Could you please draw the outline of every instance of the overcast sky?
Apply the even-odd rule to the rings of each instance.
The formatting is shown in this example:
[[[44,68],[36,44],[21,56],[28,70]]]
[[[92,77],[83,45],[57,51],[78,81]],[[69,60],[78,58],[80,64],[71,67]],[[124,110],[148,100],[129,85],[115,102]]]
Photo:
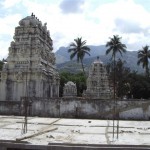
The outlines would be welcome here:
[[[53,39],[53,46],[55,51],[62,46],[68,46],[75,38],[83,36],[83,40],[87,40],[87,45],[101,45],[106,44],[110,37],[117,34],[122,37],[122,43],[127,45],[128,50],[139,50],[143,46],[150,45],[150,0],[0,0],[0,59],[7,57],[8,53],[8,48],[10,43],[13,39],[15,28],[18,24],[21,19],[31,15],[32,11],[38,19],[42,21],[43,25],[47,21],[47,26],[50,31],[51,38]]]

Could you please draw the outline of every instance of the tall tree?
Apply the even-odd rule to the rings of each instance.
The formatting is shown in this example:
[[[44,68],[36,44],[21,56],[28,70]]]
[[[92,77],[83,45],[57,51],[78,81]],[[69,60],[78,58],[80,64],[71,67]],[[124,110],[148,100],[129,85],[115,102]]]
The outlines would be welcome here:
[[[119,53],[120,53],[122,57],[122,53],[125,53],[126,51],[126,45],[121,43],[121,37],[120,37],[117,35],[113,35],[112,39],[110,36],[110,40],[106,43],[106,47],[108,47],[108,49],[106,51],[106,55],[109,55],[107,54],[112,53],[112,57],[114,65],[114,100],[115,98],[116,92],[115,88],[116,80],[116,76],[115,78],[116,74],[116,54]]]
[[[147,46],[142,47],[142,49],[138,51],[138,60],[137,64],[139,65],[142,64],[143,68],[145,68],[146,77],[147,76],[149,76],[149,69],[148,64],[149,66],[150,51],[149,46],[145,45]]]
[[[68,50],[69,53],[71,53],[70,56],[71,61],[76,55],[77,57],[77,62],[81,62],[82,67],[83,71],[84,75],[85,74],[84,65],[83,66],[83,61],[85,54],[88,54],[90,57],[89,51],[90,53],[90,49],[87,45],[86,47],[86,41],[84,41],[86,40],[82,41],[82,37],[80,38],[74,39],[74,42],[71,43],[69,47],[70,47]]]
[[[0,60],[0,70],[1,72],[4,62]]]
[[[117,108],[116,104],[117,106],[116,99],[116,55],[118,52],[122,55],[121,56],[123,55],[121,54],[126,52],[126,45],[121,43],[121,37],[120,37],[117,35],[113,35],[112,39],[110,36],[110,40],[106,43],[107,50],[106,51],[106,55],[110,53],[112,53],[112,57],[114,65],[114,82],[113,80],[114,84],[114,107],[113,122],[113,139],[114,137],[114,118],[116,114],[116,106]],[[118,139],[119,127],[119,118],[117,121],[117,137]]]
[[[123,98],[123,96],[127,95],[129,91],[129,88],[127,87],[128,83],[128,77],[130,73],[130,68],[129,68],[125,66],[126,62],[125,60],[123,61],[119,58],[120,59],[116,60],[116,69],[115,67],[116,75],[115,73],[116,77],[116,96],[120,98]],[[113,61],[111,64],[111,62],[107,64],[106,67],[107,71],[109,75],[110,80],[113,81],[114,77],[114,68]]]

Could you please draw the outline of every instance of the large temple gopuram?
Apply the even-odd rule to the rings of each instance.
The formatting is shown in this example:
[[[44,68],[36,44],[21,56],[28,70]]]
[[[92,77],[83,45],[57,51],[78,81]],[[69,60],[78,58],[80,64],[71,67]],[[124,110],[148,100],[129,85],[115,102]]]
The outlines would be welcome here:
[[[15,27],[14,41],[11,42],[9,49],[9,53],[7,58],[7,62],[3,67],[2,71],[0,73],[0,101],[11,100],[15,101],[19,101],[21,97],[46,97],[44,98],[59,97],[59,82],[60,78],[55,66],[55,56],[53,52],[53,42],[50,36],[50,32],[47,29],[46,22],[43,26],[40,20],[32,14],[31,16],[28,16],[23,19],[19,21],[19,26]]]

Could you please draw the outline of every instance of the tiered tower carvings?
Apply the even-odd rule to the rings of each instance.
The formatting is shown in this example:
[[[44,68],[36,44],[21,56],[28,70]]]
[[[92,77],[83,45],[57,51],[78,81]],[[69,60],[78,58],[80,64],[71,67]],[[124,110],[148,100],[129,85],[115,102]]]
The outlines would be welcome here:
[[[19,21],[19,26],[15,28],[14,41],[11,42],[9,49],[9,54],[7,59],[7,63],[3,66],[3,70],[1,71],[0,92],[0,96],[1,94],[0,100],[20,100],[20,98],[25,96],[32,97],[44,97],[48,98],[53,97],[59,97],[59,75],[56,69],[55,64],[55,57],[53,51],[52,53],[53,47],[53,42],[50,36],[50,32],[47,29],[46,23],[43,25],[33,14]]]
[[[85,96],[93,98],[104,99],[110,99],[112,96],[111,87],[110,89],[109,82],[105,66],[104,65],[99,59],[99,58],[98,56],[97,60],[94,61],[91,66],[89,70],[89,75],[87,81],[87,89],[84,94],[85,94]]]

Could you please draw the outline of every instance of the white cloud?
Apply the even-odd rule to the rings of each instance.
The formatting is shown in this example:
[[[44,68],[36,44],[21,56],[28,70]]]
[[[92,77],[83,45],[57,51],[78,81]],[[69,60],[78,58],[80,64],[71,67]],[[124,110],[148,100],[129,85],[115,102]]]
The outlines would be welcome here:
[[[15,28],[14,27],[18,26],[18,20],[20,20],[21,16],[20,14],[16,14],[14,15],[9,15],[3,18],[0,18],[0,25],[1,23],[0,32],[0,61],[2,58],[6,58],[8,54],[8,48],[10,44],[11,41],[13,41],[13,37]]]
[[[125,30],[129,30],[129,28],[133,27],[133,24],[127,24],[127,22],[134,22],[135,28],[137,28],[137,26],[144,30],[146,27],[150,27],[150,22],[146,20],[148,19],[146,18],[150,18],[150,13],[145,10],[141,5],[135,3],[134,1],[130,0],[118,0],[118,1],[111,3],[102,5],[102,6],[97,7],[97,8],[92,15],[95,16],[97,16],[97,18],[100,22],[102,28],[100,29],[102,32],[101,37],[111,36],[114,34],[119,34],[124,38],[129,39],[126,44],[128,44],[128,42],[135,41],[140,45],[139,43],[140,37],[143,38],[143,34],[137,34],[134,36],[131,34],[124,34],[123,30],[121,33],[118,29],[120,28],[120,26],[116,26],[115,21],[117,19],[125,20],[127,21],[125,25],[124,23]]]
[[[0,41],[0,60],[2,60],[2,59],[7,57],[8,55],[8,49],[9,41]]]
[[[60,6],[60,7],[62,11],[62,12],[67,14],[68,13],[78,13],[82,12],[82,5],[83,5],[85,1],[83,0],[78,1],[80,0],[62,0],[59,6]]]
[[[54,47],[55,52],[60,46],[68,46],[76,37],[80,37],[82,36],[84,40],[87,40],[87,44],[92,45],[92,44],[97,45],[105,44],[109,37],[115,34],[122,36],[122,40],[127,46],[130,49],[136,50],[141,48],[142,46],[150,43],[149,37],[150,31],[150,21],[147,19],[150,18],[150,12],[146,11],[146,10],[142,5],[135,3],[137,1],[131,0],[115,0],[110,3],[102,3],[98,0],[86,0],[82,3],[82,11],[78,11],[77,7],[81,5],[76,5],[77,14],[75,10],[71,13],[62,13],[62,8],[61,10],[60,5],[64,0],[52,1],[43,1],[19,0],[13,0],[12,2],[9,0],[4,0],[3,6],[6,11],[14,8],[16,4],[18,5],[21,3],[24,8],[26,9],[17,14],[7,14],[7,16],[0,18],[0,22],[1,26],[0,31],[0,37],[6,34],[11,36],[9,37],[13,37],[15,27],[17,26],[20,19],[29,15],[33,12],[43,23],[47,22],[48,29],[50,30],[51,38],[53,39]],[[7,51],[9,44],[7,46],[3,45],[9,43],[14,39],[8,39],[11,41],[4,41],[1,37],[0,46],[0,52],[1,54],[1,49],[5,50],[7,55]]]
[[[1,26],[0,30],[0,34],[7,34],[11,36],[13,36],[14,31],[16,26],[18,26],[18,23],[21,18],[21,15],[20,14],[16,14],[12,15],[11,14],[5,17],[1,18],[0,17],[0,22]]]
[[[4,8],[8,8],[12,7],[22,1],[20,0],[6,0],[1,3]]]

